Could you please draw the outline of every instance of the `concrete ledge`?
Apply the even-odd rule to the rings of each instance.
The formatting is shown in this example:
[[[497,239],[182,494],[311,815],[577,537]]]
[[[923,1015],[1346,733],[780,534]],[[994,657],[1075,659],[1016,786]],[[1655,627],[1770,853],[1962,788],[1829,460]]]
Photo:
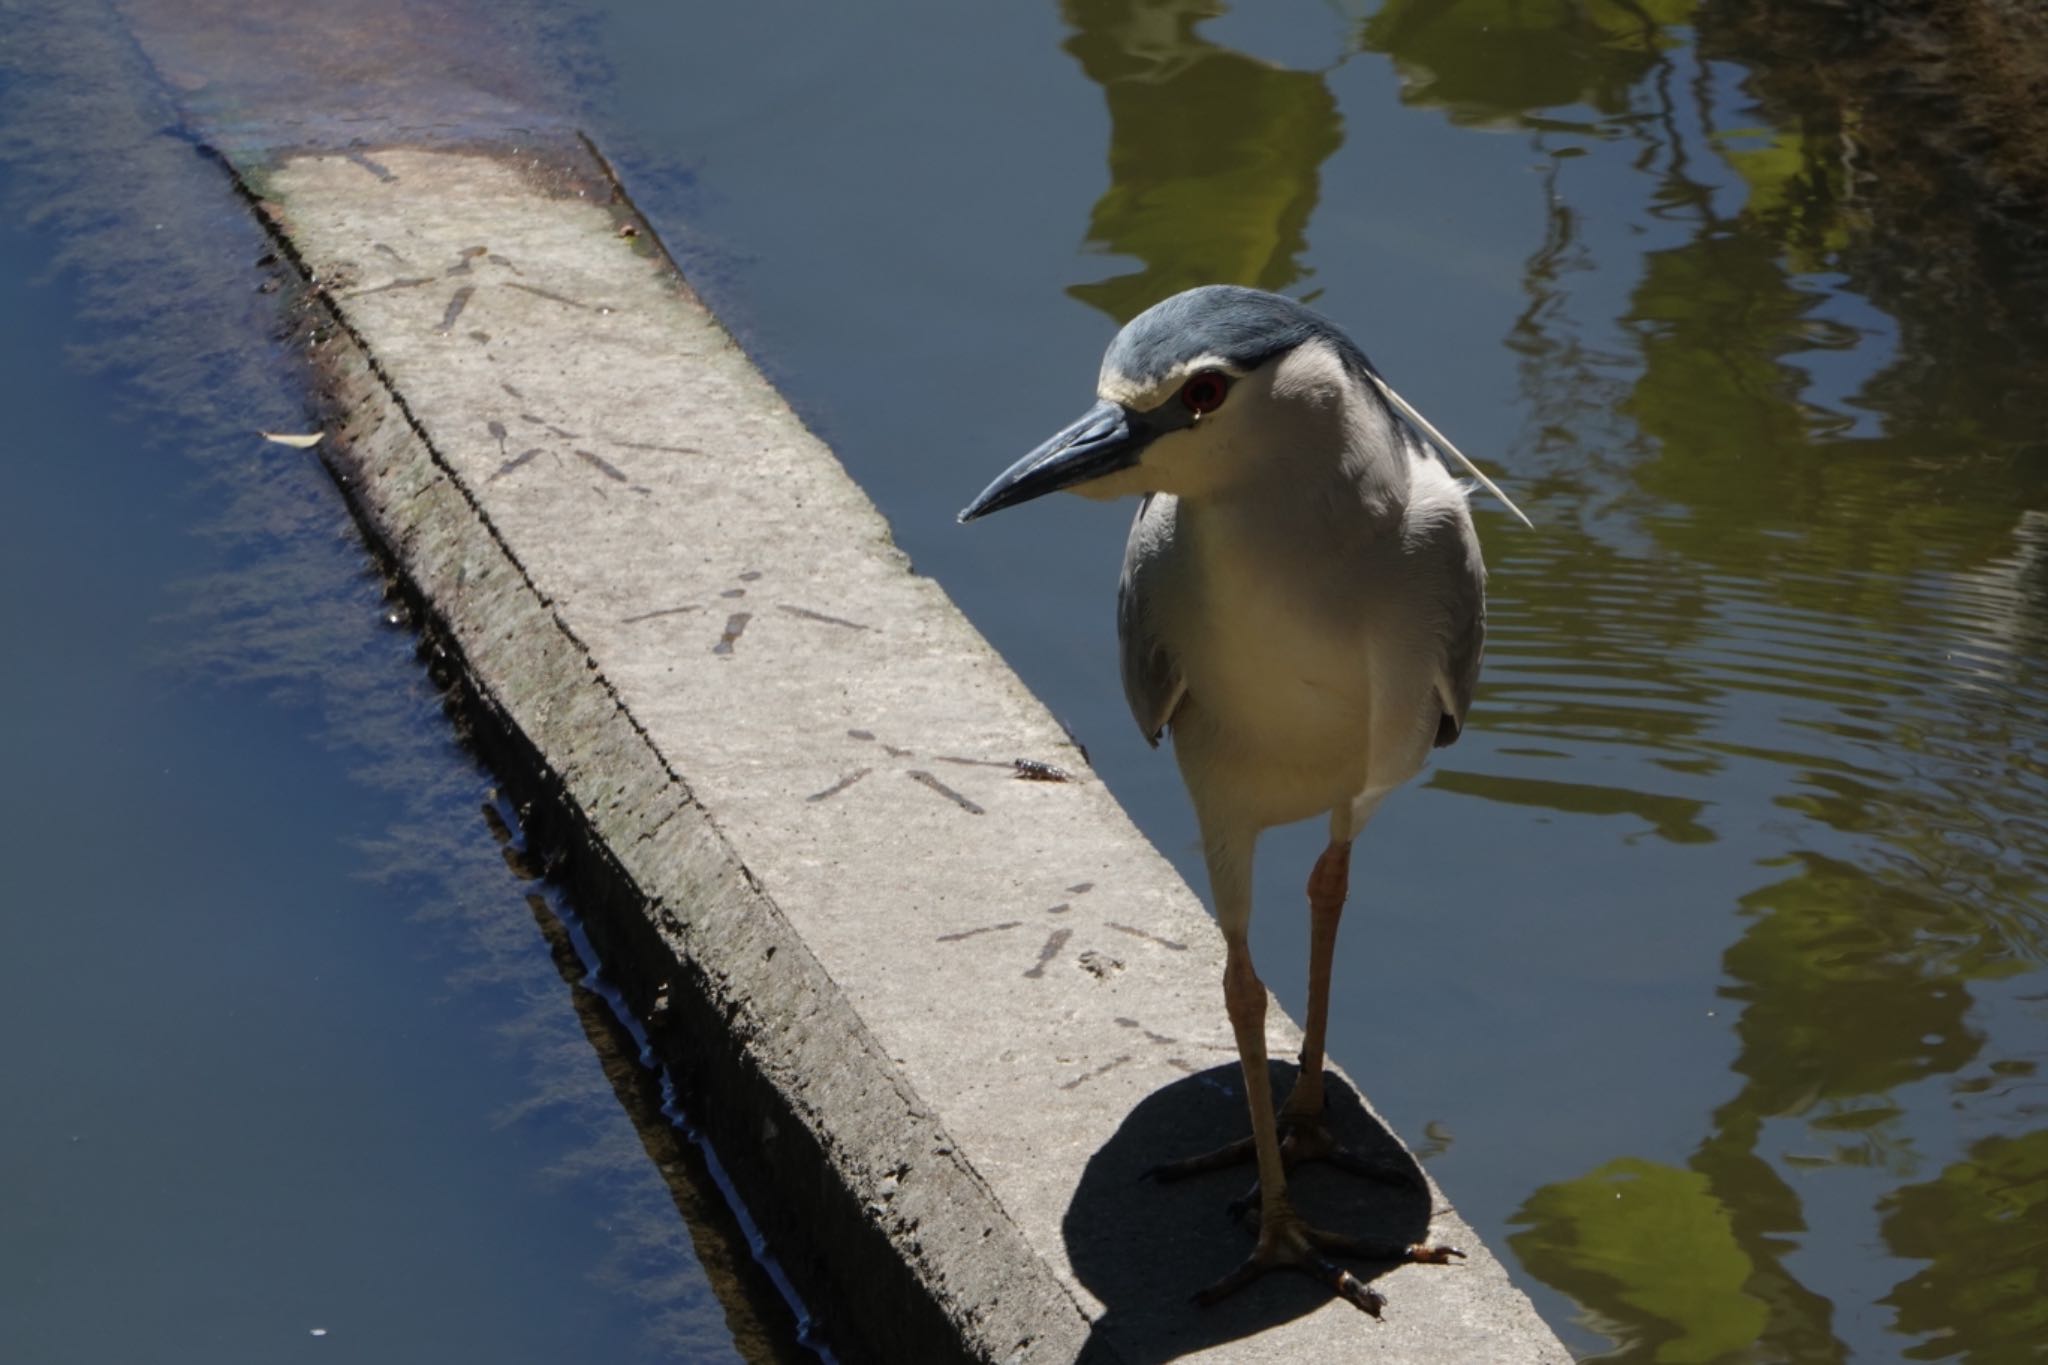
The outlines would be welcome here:
[[[1569,1357],[1434,1187],[1380,1188],[1305,1174],[1300,1200],[1320,1222],[1378,1235],[1449,1240],[1473,1253],[1466,1266],[1385,1272],[1387,1321],[1376,1324],[1303,1281],[1272,1280],[1214,1310],[1193,1310],[1186,1295],[1241,1258],[1249,1238],[1220,1214],[1244,1175],[1160,1189],[1135,1179],[1150,1162],[1243,1132],[1243,1104],[1220,998],[1221,946],[1199,902],[1134,829],[1059,728],[930,581],[911,574],[876,511],[695,300],[596,160],[571,147],[518,154],[397,147],[284,156],[240,173],[307,285],[303,331],[333,412],[321,451],[416,605],[484,750],[517,793],[537,847],[560,849],[594,942],[836,1351],[850,1360],[1275,1360],[1371,1353],[1382,1359],[1562,1361]],[[1347,1138],[1402,1153],[1341,1078],[1332,1097]],[[1299,1035],[1274,1007],[1270,1048],[1291,1056]]]

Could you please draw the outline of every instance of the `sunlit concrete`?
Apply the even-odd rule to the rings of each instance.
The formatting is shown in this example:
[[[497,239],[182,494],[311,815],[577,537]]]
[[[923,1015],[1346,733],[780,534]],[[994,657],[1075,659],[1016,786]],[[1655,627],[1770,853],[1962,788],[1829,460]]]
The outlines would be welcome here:
[[[1377,1323],[1304,1281],[1278,1277],[1205,1311],[1186,1296],[1238,1261],[1250,1240],[1222,1211],[1249,1176],[1233,1172],[1166,1188],[1137,1179],[1146,1166],[1244,1131],[1215,930],[1196,897],[1135,829],[1060,728],[931,581],[911,571],[870,502],[703,309],[592,157],[565,142],[514,154],[387,147],[281,157],[240,170],[308,282],[303,335],[333,409],[319,448],[428,618],[429,636],[469,696],[479,740],[528,804],[539,844],[561,848],[607,965],[681,1081],[685,1099],[836,1348],[851,1359],[1563,1361],[1568,1356],[1440,1193],[1306,1172],[1298,1198],[1317,1222],[1465,1247],[1469,1262],[1381,1273],[1385,1318]],[[1277,1006],[1269,1011],[1271,1052],[1291,1057],[1299,1034]],[[1339,1127],[1399,1152],[1354,1101]],[[934,476],[969,477],[935,449]]]

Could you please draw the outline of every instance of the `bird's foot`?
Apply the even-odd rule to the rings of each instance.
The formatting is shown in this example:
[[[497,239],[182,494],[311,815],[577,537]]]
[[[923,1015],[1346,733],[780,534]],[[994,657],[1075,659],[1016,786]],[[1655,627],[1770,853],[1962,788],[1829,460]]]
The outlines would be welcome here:
[[[1300,1164],[1321,1161],[1352,1174],[1390,1184],[1413,1186],[1419,1185],[1412,1163],[1366,1156],[1338,1142],[1322,1114],[1292,1114],[1283,1110],[1279,1117],[1280,1151],[1284,1167],[1291,1169]],[[1166,1183],[1238,1165],[1253,1164],[1256,1157],[1254,1139],[1247,1137],[1193,1157],[1157,1165],[1145,1172],[1148,1177]],[[1235,1213],[1251,1206],[1257,1197],[1257,1186],[1232,1209]]]
[[[1208,1307],[1275,1269],[1290,1269],[1307,1275],[1326,1285],[1336,1295],[1378,1320],[1385,1305],[1385,1297],[1330,1258],[1334,1256],[1393,1263],[1447,1264],[1466,1255],[1461,1250],[1448,1246],[1359,1237],[1322,1231],[1309,1226],[1290,1210],[1263,1219],[1254,1251],[1233,1271],[1195,1295],[1195,1303]]]
[[[1251,1163],[1255,1160],[1254,1138],[1247,1136],[1210,1151],[1186,1158],[1157,1164],[1144,1172],[1144,1177],[1164,1183],[1170,1183],[1213,1171]]]
[[[1369,1156],[1338,1142],[1322,1112],[1296,1113],[1283,1108],[1278,1120],[1283,1161],[1288,1167],[1311,1162],[1323,1162],[1351,1174],[1388,1184],[1416,1187],[1422,1184],[1412,1160]]]

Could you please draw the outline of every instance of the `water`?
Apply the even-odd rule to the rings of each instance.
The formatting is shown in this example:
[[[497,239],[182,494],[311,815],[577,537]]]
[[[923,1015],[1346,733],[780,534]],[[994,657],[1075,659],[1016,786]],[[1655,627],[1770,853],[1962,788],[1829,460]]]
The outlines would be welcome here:
[[[591,3],[506,17],[558,64],[547,80],[465,83],[555,106],[588,126],[699,287],[886,511],[900,537],[1074,730],[1126,806],[1199,887],[1193,823],[1170,760],[1141,743],[1116,688],[1110,601],[1128,511],[1057,498],[962,529],[951,516],[995,471],[1086,405],[1099,351],[1120,320],[1181,283],[1230,278],[1312,298],[1538,519],[1535,533],[1480,505],[1493,585],[1488,666],[1468,732],[1361,839],[1338,968],[1331,1045],[1575,1348],[1627,1360],[2037,1359],[2047,1346],[2048,775],[2040,653],[2048,638],[2048,313],[2040,268],[1974,207],[1942,123],[1884,81],[1882,36],[1822,6],[1798,21],[1736,0],[1603,4],[1145,4],[664,7]],[[35,1288],[26,1315],[0,1299],[0,1356],[40,1359],[277,1357],[292,1343],[369,1358],[761,1355],[773,1295],[709,1297],[641,1147],[666,1129],[622,1120],[575,1005],[486,820],[489,781],[461,758],[318,473],[245,432],[296,420],[290,379],[246,339],[271,325],[238,210],[212,197],[151,237],[197,172],[160,107],[108,112],[141,78],[125,67],[60,86],[84,104],[36,143],[17,112],[74,53],[5,67],[11,212],[38,225],[9,243],[4,305],[18,518],[6,541],[9,635],[6,824],[20,910],[1,988],[8,1093],[42,1097],[7,1126],[5,1283]],[[1263,841],[1255,948],[1265,978],[1298,1015],[1305,987],[1301,885],[1322,833],[1308,826]],[[496,51],[468,11],[431,31],[454,52]],[[731,1240],[691,1224],[702,1263],[745,1267]]]
[[[506,804],[461,747],[328,478],[305,453],[262,442],[255,429],[303,430],[304,388],[279,350],[262,240],[215,166],[194,156],[119,28],[86,6],[0,15],[0,356],[10,488],[0,671],[0,841],[9,871],[0,989],[0,1359],[19,1365],[117,1361],[770,1361],[808,1358],[781,1303],[570,944],[562,906],[506,824]]]
[[[1345,322],[1404,393],[1505,480],[1540,529],[1480,507],[1493,580],[1488,666],[1469,732],[1363,836],[1339,958],[1332,1044],[1576,1349],[1631,1360],[2035,1358],[2048,1347],[2048,972],[2048,686],[2038,662],[2048,634],[2048,343],[2040,263],[2001,247],[1918,105],[1888,130],[1878,30],[1806,15],[1802,32],[1740,3],[1276,5],[1081,0],[976,14],[912,4],[829,13],[773,4],[670,17],[635,5],[595,5],[590,123],[695,281],[882,506],[922,571],[935,575],[1078,736],[1143,828],[1201,885],[1192,819],[1170,761],[1140,742],[1116,687],[1110,603],[1127,510],[1057,499],[962,529],[950,517],[993,473],[1086,404],[1098,354],[1116,325],[1167,290],[1214,278],[1290,291]],[[1264,976],[1298,1015],[1305,989],[1301,886],[1322,835],[1313,825],[1265,839],[1254,946]],[[1820,81],[1773,55],[1817,50],[1836,59]]]

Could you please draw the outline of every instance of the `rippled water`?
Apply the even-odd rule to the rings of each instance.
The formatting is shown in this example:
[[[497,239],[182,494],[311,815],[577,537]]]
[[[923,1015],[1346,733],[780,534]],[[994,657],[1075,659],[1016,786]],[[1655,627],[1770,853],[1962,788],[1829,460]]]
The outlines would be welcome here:
[[[1961,154],[1987,140],[1923,97],[1914,46],[1846,8],[1721,0],[1222,5],[1211,0],[1085,0],[969,11],[947,5],[504,8],[515,42],[455,0],[420,10],[426,120],[445,67],[457,127],[527,104],[586,123],[700,288],[889,514],[899,536],[1070,725],[1147,832],[1201,885],[1192,820],[1170,760],[1143,745],[1118,696],[1109,607],[1127,511],[1057,499],[965,529],[951,515],[995,471],[1081,408],[1114,326],[1174,287],[1224,278],[1312,298],[1538,519],[1530,533],[1483,504],[1493,634],[1472,726],[1361,840],[1338,968],[1331,1045],[1576,1349],[1632,1361],[2037,1359],[2048,1346],[2048,682],[2048,265],[1992,213]],[[180,202],[193,173],[159,90],[109,124],[106,102],[0,136],[34,240],[8,258],[83,285],[76,301],[23,285],[9,336],[45,412],[14,557],[17,713],[113,715],[97,757],[10,733],[18,888],[45,910],[11,959],[9,1036],[40,1041],[50,1016],[147,1017],[164,1090],[91,1083],[128,1035],[77,1028],[7,1064],[46,1098],[16,1126],[37,1240],[0,1240],[42,1306],[35,1341],[198,1359],[188,1326],[296,1336],[332,1303],[401,1305],[409,1341],[492,1352],[789,1353],[741,1294],[713,1305],[676,1237],[677,1167],[586,991],[564,984],[479,807],[488,788],[449,743],[398,637],[381,637],[333,496],[235,444],[255,404],[290,418],[285,378],[220,339],[267,325],[229,210]],[[1261,848],[1255,947],[1264,976],[1298,1014],[1305,954],[1301,886],[1321,832],[1272,833]],[[84,1095],[121,1149],[184,1158],[176,1174],[73,1164],[62,1095]],[[18,45],[0,97],[128,90],[133,66],[77,79]],[[137,0],[118,11],[203,54],[247,19]],[[358,894],[179,934],[314,875]],[[50,509],[87,505],[99,478],[129,494],[102,540],[67,533]],[[240,136],[263,112],[174,68],[163,78]],[[181,1320],[66,1309],[111,1274]],[[259,1319],[203,1296],[254,1264],[275,1272]],[[332,134],[317,79],[294,68],[262,88]],[[221,756],[211,815],[188,781],[152,785],[167,745],[182,766]],[[319,1064],[364,1083],[261,1094],[237,1083]],[[103,960],[102,923],[158,931],[158,955]],[[404,1296],[450,1263],[507,1269],[456,1294]],[[95,380],[71,405],[46,339],[61,334]],[[177,958],[274,923],[269,956]],[[70,1230],[81,1252],[53,1281],[40,1239]],[[310,50],[352,70],[335,11]],[[258,1139],[325,1129],[351,1125],[329,1148]],[[102,429],[110,392],[148,433]],[[357,1064],[326,1046],[373,1021]],[[273,1212],[318,1191],[285,1240]],[[284,976],[317,950],[329,985]],[[222,891],[221,864],[270,874]],[[506,1046],[466,1050],[457,1022]]]
[[[1085,404],[1100,349],[1116,325],[1168,290],[1220,278],[1293,292],[1349,325],[1395,383],[1498,474],[1539,525],[1531,534],[1484,507],[1493,633],[1472,729],[1364,835],[1338,969],[1332,1045],[1577,1349],[1631,1360],[2026,1359],[2048,1349],[2048,673],[2048,288],[1953,162],[1939,119],[1886,81],[1901,49],[1841,9],[1785,17],[1749,3],[1281,5],[1078,0],[967,18],[935,6],[822,16],[772,6],[669,22],[629,6],[597,6],[592,122],[689,271],[882,505],[921,568],[936,575],[1072,727],[1141,824],[1200,886],[1191,819],[1170,762],[1138,741],[1116,687],[1109,605],[1127,512],[1056,500],[962,530],[950,515],[992,472]],[[1270,834],[1262,848],[1255,947],[1265,977],[1297,1012],[1304,992],[1301,886],[1321,831]]]
[[[704,1361],[809,1359],[791,1318],[571,941],[571,914],[509,827],[510,805],[457,740],[400,607],[385,598],[333,483],[307,453],[263,442],[256,429],[304,430],[304,376],[285,360],[266,242],[214,163],[197,157],[115,17],[92,6],[0,5],[0,372],[10,504],[0,557],[9,591],[0,607],[0,846],[8,871],[0,1009],[0,1360],[12,1365],[112,1362]]]

